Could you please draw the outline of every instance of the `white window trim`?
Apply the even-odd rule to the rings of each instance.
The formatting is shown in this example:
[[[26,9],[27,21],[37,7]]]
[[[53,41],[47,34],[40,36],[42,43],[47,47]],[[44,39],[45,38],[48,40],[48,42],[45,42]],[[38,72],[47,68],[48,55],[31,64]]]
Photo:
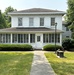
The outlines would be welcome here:
[[[51,18],[55,18],[55,24],[56,22],[56,17],[52,16],[54,17],[50,17],[50,25],[51,27],[55,27],[55,25],[51,25]]]
[[[19,21],[18,23],[18,27],[24,27],[23,26],[23,17],[17,17],[19,18],[17,19],[22,18],[22,25],[20,26],[19,25]]]
[[[34,27],[34,17],[29,17],[29,27],[30,27]],[[33,25],[31,26],[30,23],[30,18],[33,18]]]
[[[45,25],[45,17],[40,17],[39,20],[39,26],[42,27],[46,26]],[[42,26],[40,24],[40,18],[44,18],[44,25]]]

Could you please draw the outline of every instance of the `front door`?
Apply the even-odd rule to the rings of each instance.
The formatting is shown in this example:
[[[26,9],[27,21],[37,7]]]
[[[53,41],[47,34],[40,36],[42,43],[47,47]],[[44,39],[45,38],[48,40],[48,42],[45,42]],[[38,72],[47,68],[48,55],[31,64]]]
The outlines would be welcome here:
[[[36,47],[37,49],[41,49],[42,47],[41,39],[41,35],[37,35],[36,38]]]

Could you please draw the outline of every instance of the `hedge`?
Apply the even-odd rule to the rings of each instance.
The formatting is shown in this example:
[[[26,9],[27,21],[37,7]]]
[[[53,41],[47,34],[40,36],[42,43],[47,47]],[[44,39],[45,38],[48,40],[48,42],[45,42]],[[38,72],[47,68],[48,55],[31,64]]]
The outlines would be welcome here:
[[[71,51],[71,49],[74,49],[74,39],[71,39],[67,38],[63,40],[62,45],[65,50]]]
[[[19,44],[0,44],[0,51],[32,51],[33,49],[31,45],[27,44],[21,44],[23,45]]]
[[[44,46],[43,49],[43,50],[50,51],[55,51],[55,45],[49,44],[48,44]],[[58,45],[56,45],[56,50],[58,50],[58,49],[62,50],[62,46]]]

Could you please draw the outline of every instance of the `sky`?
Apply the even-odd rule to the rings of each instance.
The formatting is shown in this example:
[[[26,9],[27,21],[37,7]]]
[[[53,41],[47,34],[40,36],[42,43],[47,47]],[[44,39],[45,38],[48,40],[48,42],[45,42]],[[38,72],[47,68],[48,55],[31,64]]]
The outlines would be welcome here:
[[[56,10],[66,11],[67,9],[67,0],[1,0],[0,3],[0,9],[3,13],[4,12],[6,8],[10,6],[14,8],[14,9],[21,10],[32,8],[44,8]]]

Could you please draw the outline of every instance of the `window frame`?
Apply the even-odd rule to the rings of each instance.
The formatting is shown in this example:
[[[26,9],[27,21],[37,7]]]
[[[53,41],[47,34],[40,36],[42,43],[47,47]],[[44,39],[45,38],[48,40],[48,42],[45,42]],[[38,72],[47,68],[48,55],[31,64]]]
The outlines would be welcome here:
[[[34,26],[34,19],[35,18],[31,17],[29,19],[29,24],[30,28],[32,26]]]
[[[44,26],[44,17],[40,17],[40,26]],[[42,19],[42,20],[41,21],[41,19]]]
[[[52,34],[43,34],[43,43],[54,43],[55,41],[55,34],[54,33]],[[60,34],[57,33],[56,36],[56,43],[60,43]]]
[[[69,31],[69,29],[70,28],[66,27],[66,31]]]
[[[55,17],[51,17],[51,26],[54,26],[55,24]],[[54,20],[53,21],[53,19],[54,19]]]
[[[18,26],[23,26],[23,18],[22,17],[18,17]],[[20,24],[20,20],[21,18],[21,22]]]
[[[30,34],[30,43],[35,43],[35,34]]]

